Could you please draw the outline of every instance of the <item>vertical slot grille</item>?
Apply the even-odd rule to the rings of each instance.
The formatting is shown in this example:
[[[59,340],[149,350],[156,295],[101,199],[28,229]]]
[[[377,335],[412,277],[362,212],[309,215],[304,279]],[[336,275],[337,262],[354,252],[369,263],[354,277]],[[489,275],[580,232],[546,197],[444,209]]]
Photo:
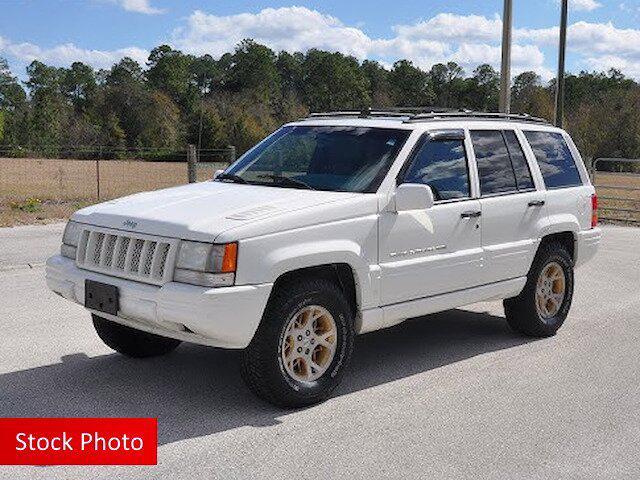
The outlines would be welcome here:
[[[106,232],[87,229],[82,232],[78,249],[77,262],[78,267],[108,275],[135,280],[148,283],[161,284],[171,281],[176,249],[177,244],[156,238],[141,238],[117,232]]]

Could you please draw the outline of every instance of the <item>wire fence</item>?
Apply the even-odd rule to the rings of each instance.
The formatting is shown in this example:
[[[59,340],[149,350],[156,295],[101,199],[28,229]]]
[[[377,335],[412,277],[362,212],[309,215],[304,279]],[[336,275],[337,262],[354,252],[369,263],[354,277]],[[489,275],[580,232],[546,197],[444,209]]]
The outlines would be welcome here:
[[[127,147],[93,145],[87,146],[77,145],[71,146],[51,145],[53,146],[26,147],[20,146],[0,147],[0,158],[70,159],[77,160],[128,160],[161,162],[166,161],[183,162],[187,160],[189,145],[182,149],[167,148]],[[220,149],[202,149],[196,150],[200,162],[235,162],[236,150],[234,146],[228,146]]]
[[[640,225],[640,159],[600,158],[592,162],[591,173],[592,181],[598,194],[600,216],[602,220]]]
[[[222,149],[203,149],[199,151],[190,146],[182,150],[170,150],[139,148],[132,149],[101,147],[68,147],[54,146],[33,151],[26,149],[0,149],[0,201],[8,202],[32,199],[61,202],[78,201],[102,201],[137,192],[170,187],[193,181],[202,181],[212,177],[215,169],[224,168],[235,160],[236,152],[233,146]]]
[[[31,202],[90,203],[111,199],[134,193],[170,187],[194,181],[202,181],[212,178],[214,171],[227,166],[236,159],[236,148],[231,146],[221,149],[203,149],[199,151],[190,145],[181,150],[155,149],[146,148],[78,147],[53,146],[32,151],[25,148],[0,149],[0,210],[8,205],[22,209]],[[600,200],[600,216],[602,220],[640,225],[640,159],[600,158],[590,163],[590,172]]]

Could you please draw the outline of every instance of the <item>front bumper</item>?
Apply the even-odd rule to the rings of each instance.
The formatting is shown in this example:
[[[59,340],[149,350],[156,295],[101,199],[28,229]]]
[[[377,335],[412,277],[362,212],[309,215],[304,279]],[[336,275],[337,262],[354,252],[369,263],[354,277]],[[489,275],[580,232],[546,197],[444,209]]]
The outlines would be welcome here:
[[[258,326],[271,291],[273,284],[250,285],[216,288],[201,287],[171,282],[160,287],[96,273],[78,268],[73,260],[58,254],[48,259],[46,266],[46,283],[51,290],[69,300],[83,305],[85,279],[118,286],[120,310],[117,317],[98,312],[93,312],[102,317],[144,331],[185,341],[226,348],[244,348],[249,344]]]

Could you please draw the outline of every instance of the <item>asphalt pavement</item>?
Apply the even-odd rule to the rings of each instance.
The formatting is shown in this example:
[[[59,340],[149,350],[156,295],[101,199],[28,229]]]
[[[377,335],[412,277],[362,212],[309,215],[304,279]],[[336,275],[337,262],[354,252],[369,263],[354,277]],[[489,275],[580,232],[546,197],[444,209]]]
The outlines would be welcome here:
[[[167,357],[136,361],[115,354],[98,340],[85,310],[54,295],[45,288],[43,261],[59,247],[62,225],[0,229],[0,416],[26,416],[157,417],[159,422],[159,465],[152,467],[17,467],[0,466],[0,479],[57,480],[268,478],[273,479],[393,478],[474,479],[640,479],[640,229],[606,226],[603,244],[597,258],[577,271],[574,303],[566,324],[554,338],[534,340],[512,333],[505,323],[501,303],[485,303],[412,320],[393,328],[358,337],[351,367],[333,398],[320,405],[297,411],[277,409],[254,398],[242,384],[238,370],[239,352],[184,344]]]

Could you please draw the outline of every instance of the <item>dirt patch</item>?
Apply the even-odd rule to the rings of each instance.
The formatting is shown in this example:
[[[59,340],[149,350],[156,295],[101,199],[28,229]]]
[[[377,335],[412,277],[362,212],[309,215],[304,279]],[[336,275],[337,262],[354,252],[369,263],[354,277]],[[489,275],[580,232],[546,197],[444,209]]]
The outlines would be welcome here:
[[[0,202],[0,227],[6,227],[20,225],[42,224],[51,223],[63,220],[68,219],[72,213],[81,208],[90,205],[90,202],[76,202],[78,201],[61,202],[45,201],[32,209],[24,210],[16,207],[15,203]]]
[[[47,200],[63,201],[85,199],[98,199],[98,192],[101,201],[137,192],[160,189],[187,183],[187,163],[181,162],[118,161],[114,160],[98,161],[20,158],[0,158],[0,194],[3,200],[21,200],[32,197]],[[199,169],[198,173],[199,181],[212,177],[212,169]]]
[[[153,162],[130,160],[102,160],[98,162],[82,160],[22,158],[0,158],[0,226],[42,223],[68,218],[75,210],[91,204],[143,191],[157,190],[187,183],[187,164],[183,162]],[[198,180],[203,181],[211,178],[214,168],[223,168],[223,163],[215,166],[198,169]]]

